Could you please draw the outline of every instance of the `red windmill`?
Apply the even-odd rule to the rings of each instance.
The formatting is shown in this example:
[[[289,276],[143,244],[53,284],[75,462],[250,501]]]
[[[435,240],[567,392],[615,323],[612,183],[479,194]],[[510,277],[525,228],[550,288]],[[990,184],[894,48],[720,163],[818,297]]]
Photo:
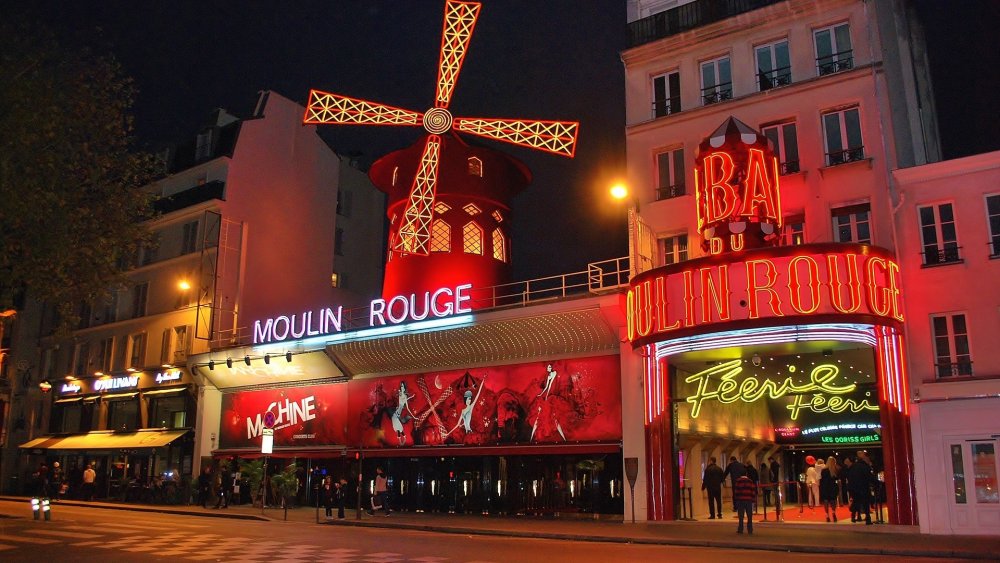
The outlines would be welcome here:
[[[374,163],[368,175],[376,186],[389,195],[387,214],[391,223],[383,293],[387,298],[471,283],[475,289],[506,282],[509,271],[509,200],[530,182],[530,171],[520,162],[500,152],[464,143],[455,132],[459,131],[570,157],[574,156],[578,122],[453,117],[447,110],[480,9],[481,3],[449,0],[446,4],[434,107],[422,113],[312,89],[304,120],[307,124],[390,125],[423,126],[427,133],[411,147],[390,153]]]

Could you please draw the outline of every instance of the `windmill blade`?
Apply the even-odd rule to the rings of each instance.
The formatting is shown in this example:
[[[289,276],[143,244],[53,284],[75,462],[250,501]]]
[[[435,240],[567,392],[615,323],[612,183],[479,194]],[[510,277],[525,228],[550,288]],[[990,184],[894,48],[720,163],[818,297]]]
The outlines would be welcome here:
[[[574,157],[579,126],[579,122],[547,121],[482,118],[454,118],[454,129],[467,133],[570,157]]]
[[[478,2],[449,1],[446,3],[440,55],[435,107],[447,108],[451,98],[481,6]]]
[[[397,240],[395,250],[402,253],[429,256],[430,234],[433,206],[435,200],[441,138],[433,134],[427,137],[417,173],[413,183]]]
[[[303,122],[307,124],[353,124],[376,125],[420,125],[422,117],[421,113],[340,95],[315,90],[311,90]]]

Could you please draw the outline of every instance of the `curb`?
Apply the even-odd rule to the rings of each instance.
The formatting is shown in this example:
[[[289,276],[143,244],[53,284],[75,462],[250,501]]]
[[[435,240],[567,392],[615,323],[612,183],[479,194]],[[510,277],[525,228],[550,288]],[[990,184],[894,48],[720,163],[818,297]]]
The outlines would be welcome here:
[[[222,518],[270,522],[274,519],[263,516],[249,515],[234,513],[210,512],[204,512],[180,509],[176,510],[130,505],[122,505],[98,502],[84,502],[63,500],[53,503],[53,506],[68,506],[114,510],[124,510],[138,512],[156,513],[215,518]],[[0,496],[0,501],[21,502],[28,501],[31,497],[14,497]]]
[[[706,539],[691,540],[680,538],[662,538],[584,535],[457,527],[371,521],[345,520],[320,522],[322,525],[345,526],[390,529],[402,529],[414,531],[469,535],[606,543],[692,547],[701,547],[794,553],[915,557],[978,560],[994,560],[993,554],[983,553],[958,552],[951,550],[907,550],[888,548],[863,548],[844,546],[818,546],[797,544],[753,543],[752,538],[742,542]]]
[[[882,548],[776,543],[755,543],[756,538],[745,536],[745,540],[688,539],[672,537],[637,537],[541,532],[417,524],[393,521],[345,519],[341,520],[321,520],[318,525],[345,526],[382,529],[399,529],[423,532],[498,537],[622,544],[717,548],[792,553],[914,557],[974,560],[994,560],[994,554],[952,550],[916,549],[910,550],[887,547]],[[132,505],[95,502],[59,501],[57,505],[114,510],[270,522],[284,522],[281,518],[233,513],[167,509]],[[19,502],[28,501],[30,497],[16,497],[0,496],[0,501]]]

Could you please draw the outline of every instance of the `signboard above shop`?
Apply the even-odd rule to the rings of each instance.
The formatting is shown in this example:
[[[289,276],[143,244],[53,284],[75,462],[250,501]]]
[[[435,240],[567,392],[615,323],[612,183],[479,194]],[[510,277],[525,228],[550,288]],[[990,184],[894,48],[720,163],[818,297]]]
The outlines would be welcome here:
[[[251,357],[249,365],[244,358],[248,356],[214,359],[211,366],[200,364],[197,369],[199,374],[206,378],[219,389],[223,389],[261,385],[269,385],[291,383],[298,383],[345,377],[343,373],[323,350],[303,353],[297,353],[291,356],[276,355],[265,360],[259,356]]]
[[[139,371],[127,373],[83,378],[71,378],[61,383],[54,384],[53,388],[58,396],[68,396],[121,391],[150,389],[190,382],[190,378],[182,368],[164,368],[157,371]]]

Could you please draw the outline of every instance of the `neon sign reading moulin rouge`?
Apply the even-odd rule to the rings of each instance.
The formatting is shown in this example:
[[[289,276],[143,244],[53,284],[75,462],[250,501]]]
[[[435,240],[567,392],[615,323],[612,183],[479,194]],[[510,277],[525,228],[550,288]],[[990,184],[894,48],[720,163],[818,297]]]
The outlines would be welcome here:
[[[418,298],[416,294],[396,296],[388,300],[382,299],[375,299],[371,301],[369,309],[369,327],[375,327],[401,324],[407,322],[424,320],[430,316],[441,318],[456,314],[471,312],[469,290],[473,287],[470,283],[450,288],[441,288],[432,292],[425,292]],[[254,322],[253,339],[254,344],[283,341],[289,339],[296,339],[340,332],[343,326],[342,320],[343,306],[338,306],[335,310],[327,307],[316,311],[306,311],[301,314],[284,315]]]
[[[742,401],[747,403],[754,402],[765,396],[775,400],[792,394],[792,403],[785,407],[791,412],[790,420],[796,420],[803,409],[818,413],[828,412],[839,413],[846,411],[857,413],[864,411],[878,411],[879,407],[866,399],[856,400],[837,396],[854,392],[857,388],[856,384],[839,385],[833,384],[839,373],[839,368],[832,364],[823,364],[813,368],[808,382],[797,384],[789,377],[780,383],[770,380],[759,380],[751,375],[738,382],[734,379],[743,372],[743,360],[736,359],[710,368],[687,377],[686,383],[697,383],[697,391],[684,400],[692,405],[690,416],[697,419],[703,402],[713,400],[726,404]],[[714,389],[709,388],[714,376],[720,376]]]
[[[674,267],[652,271],[634,281],[627,295],[627,319],[628,337],[632,342],[654,335],[671,333],[682,329],[729,321],[823,314],[876,316],[897,321],[903,321],[899,265],[890,258],[868,254],[859,245],[853,245],[844,252],[828,251],[832,245],[824,245],[814,253],[809,246],[796,247],[791,255],[767,255],[724,263],[709,259],[691,260],[685,270]]]

